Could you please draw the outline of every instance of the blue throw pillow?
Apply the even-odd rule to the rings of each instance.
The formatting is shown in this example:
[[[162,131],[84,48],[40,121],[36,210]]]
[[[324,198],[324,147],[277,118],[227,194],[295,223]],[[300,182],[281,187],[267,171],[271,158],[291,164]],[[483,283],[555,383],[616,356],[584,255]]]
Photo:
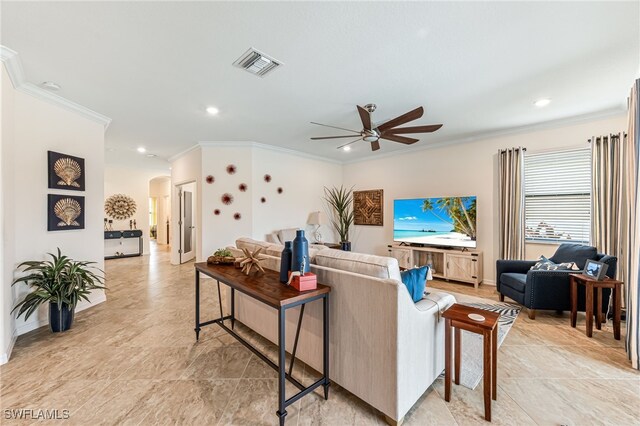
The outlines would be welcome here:
[[[401,272],[401,278],[408,290],[414,302],[420,301],[423,297],[426,285],[426,281],[429,269],[429,266],[424,266],[412,269]]]

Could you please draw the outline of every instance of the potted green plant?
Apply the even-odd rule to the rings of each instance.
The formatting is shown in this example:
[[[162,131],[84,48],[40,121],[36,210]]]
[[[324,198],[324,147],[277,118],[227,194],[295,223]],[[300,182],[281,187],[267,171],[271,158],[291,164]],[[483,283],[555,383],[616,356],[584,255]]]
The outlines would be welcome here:
[[[49,302],[49,324],[52,332],[60,332],[68,330],[72,325],[75,307],[80,300],[89,301],[88,296],[92,289],[105,289],[103,277],[97,274],[104,272],[92,266],[96,262],[80,261],[75,261],[66,256],[61,255],[59,247],[56,255],[49,253],[53,260],[39,261],[28,261],[21,263],[18,268],[29,274],[15,279],[12,285],[23,282],[30,286],[34,290],[29,293],[13,308],[12,312],[18,309],[18,317],[24,314],[26,320],[45,302]]]
[[[330,216],[332,225],[335,229],[339,236],[342,250],[347,251],[351,251],[351,243],[349,240],[349,230],[354,221],[353,202],[353,187],[346,189],[341,185],[340,187],[324,188],[325,200],[333,212]]]

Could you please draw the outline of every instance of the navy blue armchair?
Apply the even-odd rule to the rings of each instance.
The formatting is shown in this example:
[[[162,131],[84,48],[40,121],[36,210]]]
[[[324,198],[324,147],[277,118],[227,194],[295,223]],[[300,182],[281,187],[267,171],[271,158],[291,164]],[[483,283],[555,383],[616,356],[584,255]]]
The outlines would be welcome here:
[[[536,309],[562,311],[571,310],[569,274],[581,271],[561,270],[529,270],[538,261],[510,260],[497,260],[497,266],[496,283],[497,289],[500,294],[500,300],[504,301],[505,296],[528,308],[529,312],[529,318],[535,319]],[[598,253],[595,247],[576,244],[561,244],[550,260],[556,263],[575,262],[579,269],[583,270],[587,260],[594,260],[602,262],[608,265],[606,275],[612,278],[616,276],[617,258],[606,254]],[[585,311],[585,302],[586,298],[584,286],[578,286],[578,311]],[[607,311],[611,289],[603,289],[602,306],[602,313]]]

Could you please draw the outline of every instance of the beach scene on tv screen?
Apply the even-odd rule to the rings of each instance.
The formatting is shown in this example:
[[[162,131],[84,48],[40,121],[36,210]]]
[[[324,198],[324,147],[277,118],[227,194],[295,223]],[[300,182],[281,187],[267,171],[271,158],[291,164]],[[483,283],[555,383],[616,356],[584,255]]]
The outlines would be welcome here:
[[[434,245],[472,248],[476,248],[476,196],[467,197],[450,197],[394,200],[394,241],[399,242]]]

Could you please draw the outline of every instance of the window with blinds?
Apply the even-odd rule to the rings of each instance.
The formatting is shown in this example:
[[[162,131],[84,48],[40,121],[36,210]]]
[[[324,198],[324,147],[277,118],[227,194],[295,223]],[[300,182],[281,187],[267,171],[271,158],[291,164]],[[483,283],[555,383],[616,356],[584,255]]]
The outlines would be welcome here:
[[[591,221],[591,149],[577,149],[573,150],[529,154],[525,154],[525,220],[527,241],[588,243],[590,239]]]

